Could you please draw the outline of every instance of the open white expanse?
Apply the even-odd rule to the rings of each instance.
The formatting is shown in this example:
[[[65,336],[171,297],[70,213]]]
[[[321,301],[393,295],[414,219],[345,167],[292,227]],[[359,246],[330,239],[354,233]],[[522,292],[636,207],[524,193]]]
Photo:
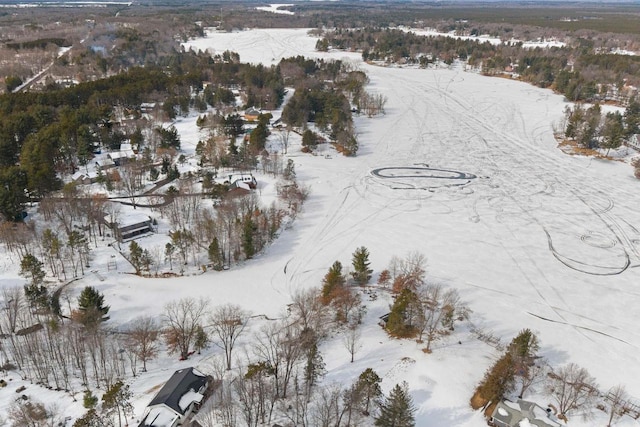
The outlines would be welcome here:
[[[604,389],[623,383],[630,394],[640,398],[640,337],[636,323],[640,308],[640,184],[627,164],[568,156],[557,149],[551,130],[565,106],[561,96],[522,83],[468,73],[458,69],[417,69],[383,68],[360,63],[357,54],[314,52],[316,39],[306,37],[304,30],[259,30],[237,33],[215,33],[186,45],[218,53],[227,49],[239,52],[242,61],[273,63],[286,56],[349,58],[371,77],[370,91],[387,96],[386,115],[372,119],[356,118],[360,148],[356,158],[345,158],[324,146],[323,151],[331,157],[304,155],[295,145],[288,152],[295,161],[298,179],[310,187],[310,197],[297,221],[259,257],[229,271],[165,280],[142,279],[128,274],[108,274],[102,282],[92,276],[74,283],[75,290],[90,284],[105,294],[113,323],[124,323],[141,314],[160,315],[166,302],[185,296],[210,296],[214,304],[229,302],[240,304],[256,314],[281,316],[294,290],[318,285],[335,259],[349,266],[353,250],[362,245],[370,250],[374,275],[386,268],[391,257],[418,251],[428,257],[428,279],[456,288],[473,311],[472,322],[508,342],[524,327],[537,331],[542,344],[541,354],[555,367],[572,361],[588,369]],[[322,347],[328,372],[326,381],[347,384],[368,366],[384,376],[383,391],[406,379],[418,410],[417,426],[486,426],[481,414],[472,412],[468,404],[473,389],[498,353],[463,330],[434,345],[434,352],[426,356],[413,341],[389,341],[376,323],[390,301],[386,295],[371,303],[364,327],[364,344],[352,365],[339,337]],[[204,361],[204,357],[171,365],[168,358],[132,383],[138,415],[153,396],[153,387],[164,382],[176,368]],[[179,127],[185,147],[189,133],[197,140],[195,125],[185,121]],[[575,417],[570,426],[590,426],[595,424]],[[640,424],[626,416],[616,425],[631,426]],[[551,403],[548,397],[540,397],[539,404]],[[74,415],[83,413],[75,403]]]
[[[588,367],[604,386],[624,381],[634,394],[640,395],[638,355],[640,336],[633,325],[640,301],[640,225],[639,184],[627,164],[568,156],[557,149],[551,126],[560,119],[565,104],[561,96],[522,83],[452,70],[382,68],[359,63],[371,80],[370,90],[388,97],[385,117],[357,120],[361,148],[357,158],[331,161],[300,157],[299,174],[311,181],[312,204],[322,197],[322,216],[314,221],[312,237],[292,254],[287,281],[294,283],[317,282],[334,259],[348,259],[355,246],[366,245],[380,270],[391,256],[418,250],[428,256],[431,277],[458,288],[485,323],[507,337],[525,326],[537,330],[556,363],[572,361]],[[247,60],[266,63],[309,49],[307,56],[322,56],[313,50],[316,39],[303,36],[303,30],[260,30],[230,34],[215,33],[191,45],[218,50],[233,49]],[[408,169],[393,178],[371,174],[377,168],[426,168],[464,172],[477,176],[469,181],[426,178],[431,172]],[[263,40],[278,36],[277,49],[266,50]],[[306,209],[305,222],[319,215],[316,204]]]
[[[375,119],[357,119],[360,150],[356,159],[325,160],[304,156],[297,158],[299,176],[310,183],[312,194],[303,219],[295,227],[295,246],[279,249],[284,240],[275,244],[278,250],[287,250],[287,276],[282,276],[275,254],[269,251],[259,264],[276,262],[270,284],[285,293],[296,286],[316,286],[334,259],[348,261],[354,248],[363,244],[370,250],[375,270],[383,270],[391,256],[419,250],[429,258],[429,278],[457,288],[474,311],[473,319],[508,341],[522,328],[537,330],[543,344],[542,353],[556,366],[572,361],[587,368],[605,390],[618,383],[625,384],[631,395],[640,396],[639,334],[634,321],[640,312],[640,185],[628,164],[568,156],[557,149],[551,126],[560,119],[565,105],[562,96],[522,83],[452,70],[382,68],[359,63],[371,80],[370,90],[387,96],[386,115]],[[303,36],[304,30],[258,30],[233,34],[215,33],[192,44],[200,49],[235,50],[243,60],[268,64],[290,55],[322,56],[313,50],[316,39]],[[376,168],[426,168],[463,172],[477,176],[464,185],[459,181],[424,177],[432,172],[409,169],[396,178],[373,176]],[[332,52],[330,57],[342,57],[344,52]],[[237,274],[249,274],[252,265]],[[457,400],[466,404],[467,395]],[[479,379],[483,369],[473,373]],[[411,387],[422,387],[410,380]]]

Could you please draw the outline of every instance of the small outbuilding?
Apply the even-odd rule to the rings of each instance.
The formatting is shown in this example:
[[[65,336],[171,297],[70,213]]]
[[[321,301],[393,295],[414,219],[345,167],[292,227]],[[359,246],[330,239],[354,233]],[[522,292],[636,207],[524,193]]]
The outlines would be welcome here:
[[[205,398],[209,387],[209,382],[208,377],[191,367],[176,371],[160,390],[147,407],[139,427],[175,427],[184,424],[187,419],[199,408]]]

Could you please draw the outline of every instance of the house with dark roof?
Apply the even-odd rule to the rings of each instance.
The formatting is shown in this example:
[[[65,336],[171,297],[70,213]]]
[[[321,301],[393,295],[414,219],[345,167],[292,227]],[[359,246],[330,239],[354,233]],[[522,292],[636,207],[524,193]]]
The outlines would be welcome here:
[[[248,122],[253,122],[257,121],[261,113],[262,112],[254,107],[248,108],[250,109],[245,110],[244,114],[245,120],[250,121]]]
[[[518,399],[516,402],[505,400],[498,402],[490,420],[490,425],[498,427],[560,427],[561,425],[555,418],[550,410],[545,409],[533,402]]]
[[[129,214],[123,215],[114,222],[110,215],[105,215],[105,224],[113,231],[115,237],[121,242],[126,242],[140,236],[153,233],[153,220],[147,215],[140,213],[129,212]]]
[[[175,372],[159,391],[147,407],[139,427],[174,427],[182,425],[187,419],[201,404],[209,387],[209,382],[207,376],[193,368],[185,368]]]

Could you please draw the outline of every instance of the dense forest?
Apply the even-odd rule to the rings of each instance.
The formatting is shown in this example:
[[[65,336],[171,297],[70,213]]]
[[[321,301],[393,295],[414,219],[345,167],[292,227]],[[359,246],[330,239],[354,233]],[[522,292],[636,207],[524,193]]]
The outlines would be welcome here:
[[[334,48],[361,52],[364,60],[427,66],[437,61],[449,64],[456,60],[465,61],[469,66],[479,68],[485,75],[509,75],[541,87],[552,88],[566,96],[568,100],[594,102],[611,101],[626,102],[637,93],[637,87],[640,83],[640,58],[636,56],[598,52],[592,40],[581,38],[573,39],[563,47],[538,48],[527,48],[520,42],[506,43],[497,45],[477,40],[438,36],[421,36],[411,31],[374,27],[358,29],[340,29],[325,32],[323,39],[318,41],[317,48],[323,50]]]
[[[193,110],[204,113],[209,107],[234,112],[236,100],[229,88],[242,88],[244,105],[273,109],[282,104],[286,85],[293,88],[315,88],[334,95],[326,97],[294,97],[298,110],[308,112],[304,119],[288,114],[282,119],[286,125],[305,127],[308,121],[316,121],[321,129],[330,130],[335,142],[352,141],[353,130],[348,93],[362,93],[363,79],[354,79],[357,85],[342,83],[354,80],[348,76],[353,72],[340,62],[308,61],[300,57],[284,60],[276,67],[242,64],[238,55],[228,52],[215,57],[202,53],[176,52],[158,60],[154,66],[136,67],[115,76],[66,87],[52,86],[38,92],[22,92],[0,95],[0,163],[3,167],[0,178],[0,213],[7,219],[21,219],[24,204],[29,200],[37,200],[62,186],[61,177],[70,175],[90,161],[95,151],[119,149],[123,142],[132,142],[138,152],[150,148],[149,163],[154,161],[157,151],[172,145],[166,138],[172,139],[162,128],[155,125],[157,139],[146,137],[141,129],[155,126],[141,116],[141,103],[157,102],[161,107],[161,120],[170,120]],[[264,146],[263,140],[249,153],[255,158]],[[225,132],[233,146],[240,132]],[[242,166],[236,162],[227,162],[227,166]],[[255,165],[256,161],[251,161],[243,166]],[[233,119],[226,116],[226,124]],[[238,152],[232,147],[230,153]]]

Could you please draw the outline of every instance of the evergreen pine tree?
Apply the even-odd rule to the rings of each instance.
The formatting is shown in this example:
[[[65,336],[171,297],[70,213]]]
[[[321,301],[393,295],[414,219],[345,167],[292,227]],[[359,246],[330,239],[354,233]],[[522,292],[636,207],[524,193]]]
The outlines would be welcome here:
[[[398,384],[392,389],[389,395],[380,405],[380,413],[375,422],[375,426],[382,427],[411,427],[415,426],[414,414],[416,410],[414,406],[410,395],[409,395],[406,382],[401,384],[403,385]]]
[[[94,288],[90,286],[86,286],[83,290],[78,298],[78,308],[80,315],[79,321],[88,327],[92,327],[96,326],[100,323],[109,319],[107,315],[110,307],[104,305],[104,296]]]
[[[382,380],[372,368],[368,368],[360,374],[356,383],[356,388],[361,399],[362,411],[363,414],[368,416],[370,411],[370,406],[372,402],[377,402],[382,395],[380,384]]]
[[[317,141],[316,136],[312,130],[308,129],[304,131],[302,138],[302,143],[303,147],[314,147],[317,145]]]
[[[640,98],[636,99],[630,101],[624,113],[625,135],[626,138],[630,138],[634,134],[640,133]]]
[[[129,246],[129,253],[130,251],[129,260],[130,262],[136,270],[136,274],[140,274],[142,268],[143,260],[143,251],[138,242],[132,241]]]
[[[345,278],[342,272],[342,265],[339,261],[335,261],[323,279],[322,293],[321,295],[322,303],[326,305],[330,304],[337,290],[341,289],[345,284]]]
[[[258,119],[258,124],[256,128],[250,133],[249,139],[249,143],[251,152],[255,155],[259,154],[265,147],[266,140],[270,133],[268,129],[269,117],[271,115],[265,115],[261,114]]]
[[[356,250],[353,254],[352,259],[352,264],[354,271],[351,272],[351,276],[358,285],[364,285],[368,283],[371,277],[372,269],[369,268],[370,263],[369,258],[369,252],[366,247],[362,246]]]
[[[98,401],[98,397],[92,394],[91,390],[85,390],[84,394],[83,395],[83,404],[84,408],[89,409],[93,408],[97,405]]]
[[[213,265],[214,270],[219,271],[223,269],[224,265],[224,255],[220,247],[218,238],[214,237],[208,248],[208,255],[209,259]]]
[[[109,418],[114,418],[113,415],[117,415],[118,423],[118,427],[122,427],[124,421],[126,425],[126,420],[133,410],[130,400],[133,395],[128,386],[119,380],[106,391],[102,398],[102,408]]]
[[[199,355],[202,349],[206,349],[209,345],[210,340],[208,335],[202,326],[198,325],[195,334],[194,347]]]
[[[535,357],[537,352],[539,349],[539,344],[537,336],[529,329],[523,329],[511,342],[508,347],[509,352],[511,352],[518,365],[527,365],[531,363]]]
[[[244,252],[247,259],[251,259],[254,255],[256,250],[254,243],[254,234],[256,233],[257,227],[250,213],[244,217],[242,228],[242,247]]]
[[[72,427],[103,427],[105,424],[105,420],[103,420],[97,412],[95,408],[91,408],[80,418],[76,419]]]
[[[29,302],[30,306],[33,308],[38,308],[48,310],[50,301],[48,290],[44,285],[34,284],[24,285],[24,290],[25,296]]]
[[[31,285],[39,285],[43,282],[45,275],[42,262],[38,258],[28,252],[22,259],[20,265],[21,269],[20,274],[30,280]]]
[[[325,364],[316,342],[312,342],[307,348],[306,361],[304,372],[304,378],[306,383],[308,395],[310,395],[311,388],[315,385],[319,378],[325,374]]]
[[[472,404],[472,407],[481,407],[485,405],[489,402],[496,402],[503,398],[504,395],[512,391],[515,383],[515,361],[512,352],[506,352],[492,367],[488,369],[482,381],[478,386],[474,395],[475,405]]]
[[[416,293],[405,287],[397,297],[391,308],[386,326],[387,331],[394,336],[403,337],[408,337],[416,334],[416,328],[412,321],[419,312],[418,308],[419,304],[419,299]]]

